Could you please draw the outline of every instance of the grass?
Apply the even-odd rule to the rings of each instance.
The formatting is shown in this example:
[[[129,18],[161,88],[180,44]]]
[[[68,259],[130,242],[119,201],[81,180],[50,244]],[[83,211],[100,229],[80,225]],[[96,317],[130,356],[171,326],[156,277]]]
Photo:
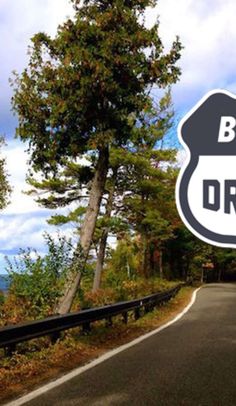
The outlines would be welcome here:
[[[81,330],[77,328],[69,331],[64,334],[63,338],[53,345],[50,342],[48,338],[37,339],[25,344],[19,345],[18,351],[14,353],[12,357],[4,357],[3,352],[0,355],[0,400],[1,404],[18,396],[23,395],[41,385],[64,374],[69,371],[84,364],[101,355],[107,351],[130,341],[158,327],[171,319],[184,308],[189,301],[193,290],[191,287],[183,287],[176,296],[166,304],[145,315],[136,321],[130,314],[127,326],[123,324],[120,317],[114,318],[113,327],[106,327],[103,321],[94,323],[91,333],[87,335],[81,335]]]

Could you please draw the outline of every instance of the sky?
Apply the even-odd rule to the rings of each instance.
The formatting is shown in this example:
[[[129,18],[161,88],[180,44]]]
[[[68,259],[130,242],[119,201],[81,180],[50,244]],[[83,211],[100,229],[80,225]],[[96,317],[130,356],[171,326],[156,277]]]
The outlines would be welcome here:
[[[2,154],[6,159],[6,165],[10,183],[13,187],[10,206],[0,212],[0,273],[4,272],[5,261],[3,256],[7,255],[11,258],[22,248],[31,247],[36,248],[41,254],[45,253],[43,233],[47,231],[56,236],[56,228],[48,225],[46,221],[55,211],[39,208],[32,198],[21,192],[28,189],[25,180],[28,156],[25,151],[26,146],[14,138],[15,129],[17,122],[12,113],[10,103],[12,92],[9,82],[13,69],[20,73],[27,65],[27,48],[30,43],[30,38],[39,31],[43,31],[51,35],[55,35],[58,24],[62,23],[67,17],[74,14],[69,0],[0,0],[0,97],[0,133],[6,137],[7,145],[2,149]],[[217,88],[225,89],[236,93],[236,30],[235,26],[236,4],[235,0],[172,0],[159,0],[157,8],[147,10],[146,17],[146,25],[151,26],[159,17],[160,25],[160,35],[167,51],[178,34],[184,47],[179,65],[183,71],[180,80],[172,89],[174,108],[178,120],[208,91]],[[63,231],[68,237],[73,235],[72,230],[68,225]]]

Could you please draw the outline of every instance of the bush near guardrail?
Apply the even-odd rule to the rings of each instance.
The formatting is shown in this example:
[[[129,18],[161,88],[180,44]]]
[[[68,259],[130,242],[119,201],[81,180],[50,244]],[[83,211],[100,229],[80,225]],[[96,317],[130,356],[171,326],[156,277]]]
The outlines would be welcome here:
[[[112,317],[119,315],[123,315],[123,321],[127,324],[129,311],[134,311],[135,320],[139,318],[143,308],[145,313],[154,309],[154,307],[168,301],[169,300],[174,297],[183,285],[184,284],[180,284],[175,287],[167,291],[154,294],[138,299],[116,303],[111,305],[74,312],[63,315],[57,315],[40,320],[0,328],[0,348],[5,348],[5,355],[11,355],[13,351],[15,351],[17,344],[37,338],[49,335],[54,343],[60,336],[60,332],[80,326],[82,326],[84,331],[90,331],[90,323],[100,320],[106,320],[108,325],[112,325]]]

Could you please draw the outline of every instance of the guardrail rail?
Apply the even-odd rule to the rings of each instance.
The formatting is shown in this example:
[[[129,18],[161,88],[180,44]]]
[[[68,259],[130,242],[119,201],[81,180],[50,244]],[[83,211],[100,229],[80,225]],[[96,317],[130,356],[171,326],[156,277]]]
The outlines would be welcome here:
[[[0,348],[4,348],[6,355],[11,355],[13,351],[15,351],[17,344],[37,338],[49,335],[54,343],[59,338],[62,331],[81,326],[84,331],[90,331],[90,323],[100,320],[106,320],[107,325],[112,325],[112,317],[119,315],[123,315],[123,320],[126,324],[128,320],[128,312],[134,311],[135,320],[141,316],[141,310],[143,309],[145,313],[154,309],[154,307],[168,301],[169,300],[174,297],[183,285],[184,284],[180,284],[175,287],[167,291],[146,296],[142,298],[129,301],[120,302],[102,307],[88,309],[77,312],[68,313],[64,315],[56,315],[40,320],[8,326],[0,328]]]

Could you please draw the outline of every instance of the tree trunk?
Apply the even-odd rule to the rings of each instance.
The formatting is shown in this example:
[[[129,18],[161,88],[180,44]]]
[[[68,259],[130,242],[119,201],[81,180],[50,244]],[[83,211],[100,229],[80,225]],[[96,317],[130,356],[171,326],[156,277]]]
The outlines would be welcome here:
[[[109,154],[108,146],[99,150],[99,153],[97,165],[92,183],[88,207],[87,208],[84,221],[81,229],[80,240],[75,251],[73,263],[70,271],[69,271],[63,294],[56,307],[55,312],[60,314],[64,314],[70,311],[74,298],[81,280],[81,277],[84,270],[89,253],[90,248],[95,228],[96,222],[100,207],[101,201],[104,191],[108,168]]]
[[[222,282],[221,281],[222,270],[221,267],[219,267],[218,272],[218,278],[217,276],[218,282]]]
[[[104,230],[101,237],[97,259],[95,273],[93,283],[93,287],[92,291],[95,292],[100,288],[101,276],[104,262],[106,246],[108,234],[108,230]]]
[[[162,250],[160,247],[159,256],[159,266],[160,278],[163,279],[163,255]]]
[[[201,278],[200,282],[203,283],[204,283],[204,268],[202,265],[201,274]]]
[[[94,292],[100,288],[101,276],[103,268],[106,247],[109,230],[109,225],[106,225],[103,229],[98,252],[96,266],[93,284],[93,292]],[[113,173],[112,180],[112,184],[109,192],[105,215],[104,217],[106,222],[108,223],[111,217],[112,210],[113,204],[113,198],[115,189],[115,185],[117,173],[117,170],[114,170]]]
[[[146,237],[145,236],[143,237],[144,241],[143,252],[142,274],[143,274],[145,278],[149,278],[150,276],[150,250],[149,243]]]

